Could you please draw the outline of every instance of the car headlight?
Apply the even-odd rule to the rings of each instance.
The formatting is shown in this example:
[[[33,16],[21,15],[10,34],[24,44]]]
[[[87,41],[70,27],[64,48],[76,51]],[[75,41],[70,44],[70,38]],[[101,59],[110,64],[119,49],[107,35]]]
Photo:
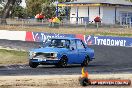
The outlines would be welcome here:
[[[51,53],[51,57],[55,57],[53,58],[57,57],[57,53]]]
[[[33,57],[37,54],[34,52],[33,52],[29,54],[31,55],[29,56]]]

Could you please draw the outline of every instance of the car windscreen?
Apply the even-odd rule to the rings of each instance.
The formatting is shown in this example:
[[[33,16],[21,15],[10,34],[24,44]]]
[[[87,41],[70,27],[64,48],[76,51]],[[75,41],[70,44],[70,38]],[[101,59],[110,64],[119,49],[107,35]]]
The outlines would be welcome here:
[[[69,48],[70,42],[69,40],[65,39],[49,39],[45,42],[45,46],[49,47],[60,48]]]

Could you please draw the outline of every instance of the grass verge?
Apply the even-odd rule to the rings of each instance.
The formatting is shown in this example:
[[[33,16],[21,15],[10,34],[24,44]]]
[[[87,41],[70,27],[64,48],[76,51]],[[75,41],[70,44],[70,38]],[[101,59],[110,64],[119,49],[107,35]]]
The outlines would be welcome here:
[[[92,29],[88,28],[86,29],[82,27],[80,28],[77,27],[73,28],[65,28],[63,27],[57,28],[41,27],[35,27],[29,26],[31,27],[25,26],[11,26],[8,25],[4,26],[0,26],[0,30],[4,30],[17,31],[25,31],[40,32],[45,32],[52,33],[67,34],[78,34],[91,35],[95,35],[110,36],[117,36],[128,37],[132,37],[132,31],[131,27],[130,29],[126,28],[99,28],[98,30],[96,29]]]
[[[28,53],[23,51],[7,50],[5,49],[0,49],[0,58],[1,56],[0,60],[0,64],[1,66],[4,65],[8,65],[21,64],[26,64],[28,61],[27,57]]]

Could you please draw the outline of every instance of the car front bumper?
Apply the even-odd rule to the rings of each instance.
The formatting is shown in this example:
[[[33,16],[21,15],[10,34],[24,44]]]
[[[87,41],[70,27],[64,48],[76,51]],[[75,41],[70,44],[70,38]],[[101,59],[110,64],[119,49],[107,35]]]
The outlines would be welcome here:
[[[45,60],[32,59],[30,59],[30,63],[31,62],[42,64],[48,64],[46,65],[51,64],[56,64],[60,61],[58,59],[52,60],[47,59]]]

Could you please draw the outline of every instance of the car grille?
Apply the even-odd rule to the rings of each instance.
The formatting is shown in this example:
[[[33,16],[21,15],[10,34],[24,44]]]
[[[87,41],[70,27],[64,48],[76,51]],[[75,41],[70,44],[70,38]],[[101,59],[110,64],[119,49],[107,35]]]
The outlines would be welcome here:
[[[43,53],[43,55],[46,59],[47,58],[51,57],[51,53]]]

